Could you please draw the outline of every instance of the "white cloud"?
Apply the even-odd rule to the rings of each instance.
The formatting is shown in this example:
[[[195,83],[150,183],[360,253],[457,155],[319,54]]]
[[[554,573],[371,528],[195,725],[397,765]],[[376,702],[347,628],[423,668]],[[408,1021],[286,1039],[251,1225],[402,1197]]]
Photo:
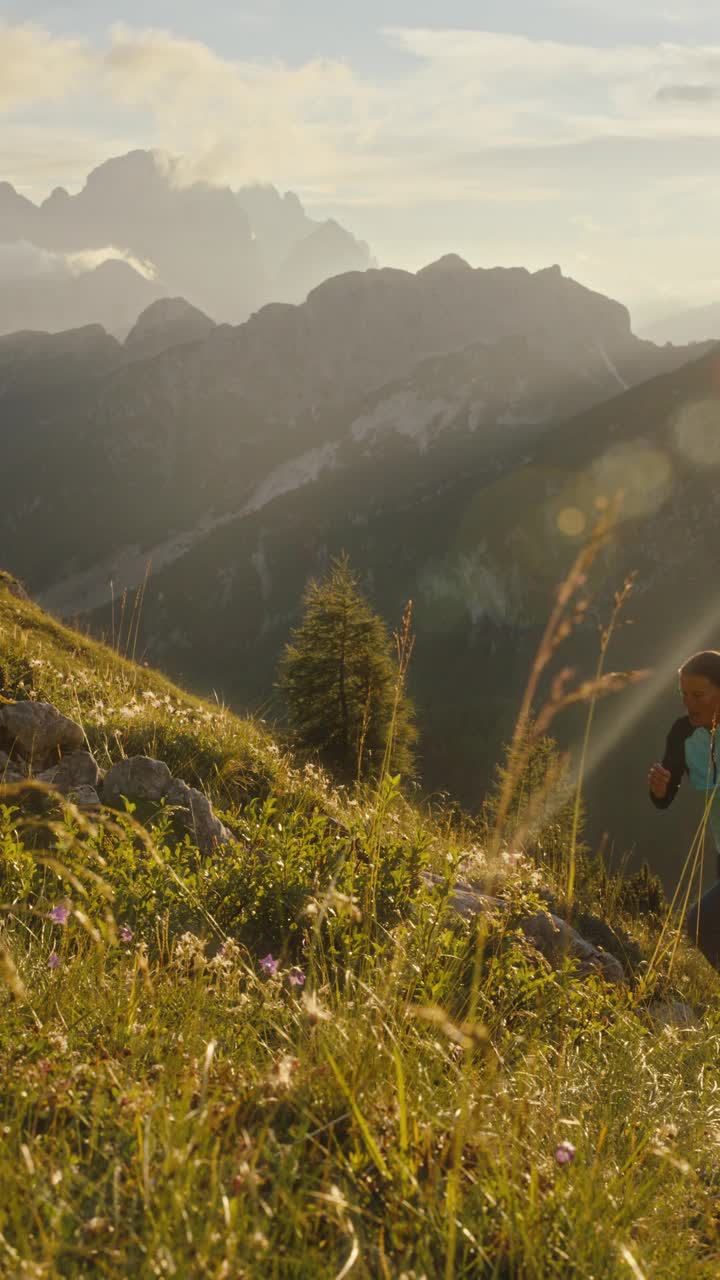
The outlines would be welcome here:
[[[151,264],[140,261],[127,252],[114,246],[79,252],[67,253],[48,251],[24,241],[0,244],[0,285],[23,281],[59,281],[71,279],[95,268],[107,260],[121,260],[126,262],[147,279],[155,279],[156,273]]]
[[[8,111],[35,102],[61,98],[71,91],[78,79],[87,76],[92,66],[91,55],[82,41],[52,37],[46,30],[30,24],[14,25],[0,20],[0,110]]]
[[[720,80],[720,48],[663,43],[605,48],[475,30],[386,29],[386,38],[415,59],[405,74],[391,81],[363,78],[345,63],[320,59],[295,67],[279,61],[245,62],[227,59],[201,42],[163,31],[114,26],[106,49],[54,38],[38,28],[6,26],[0,32],[0,96],[17,103],[52,95],[102,93],[117,121],[136,119],[137,145],[150,145],[191,157],[179,176],[238,182],[258,178],[372,202],[379,191],[387,201],[404,203],[424,188],[435,193],[460,179],[457,158],[498,148],[557,146],[605,137],[674,138],[720,135],[720,115],[706,109]],[[475,190],[476,175],[468,168],[464,180],[466,190]],[[3,77],[5,59],[15,68]],[[89,111],[88,134],[95,128]]]
[[[713,106],[720,79],[720,46],[662,42],[604,47],[475,30],[387,29],[384,37],[405,54],[402,74],[371,77],[338,60],[318,59],[296,66],[276,61],[231,60],[201,42],[162,31],[115,26],[102,47],[60,39],[34,28],[0,26],[0,106],[14,106],[16,115],[0,135],[0,175],[17,181],[37,199],[43,181],[76,185],[92,164],[138,145],[188,157],[171,171],[179,182],[197,178],[232,183],[266,179],[296,189],[310,208],[342,217],[388,261],[381,242],[384,235],[397,261],[418,266],[435,249],[458,249],[483,261],[560,261],[600,287],[615,263],[613,285],[635,270],[638,291],[650,290],[653,277],[702,271],[699,255],[709,253],[720,196],[714,163],[720,116]],[[55,104],[45,126],[19,113],[20,106],[65,94],[68,105]],[[605,237],[592,227],[593,221],[608,227]],[[611,0],[619,11],[627,0]],[[702,178],[702,197],[693,199]]]

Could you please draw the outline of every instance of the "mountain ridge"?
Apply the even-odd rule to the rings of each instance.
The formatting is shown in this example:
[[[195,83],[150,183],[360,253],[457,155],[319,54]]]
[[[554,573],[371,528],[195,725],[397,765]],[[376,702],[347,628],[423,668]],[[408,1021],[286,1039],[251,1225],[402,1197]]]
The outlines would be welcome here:
[[[271,186],[257,186],[236,190],[203,182],[185,182],[181,162],[156,152],[138,150],[106,160],[88,174],[84,186],[74,195],[59,187],[37,206],[18,193],[8,182],[0,183],[0,247],[27,243],[54,257],[58,268],[66,260],[76,264],[83,254],[104,252],[110,259],[119,253],[149,273],[158,295],[180,295],[219,322],[241,323],[258,307],[271,300],[302,301],[309,288],[341,270],[366,268],[371,262],[369,247],[330,219],[320,223],[308,216],[292,192],[283,197]],[[127,319],[130,303],[120,309],[120,291],[116,288],[114,306],[123,312],[115,327],[124,337],[142,307]],[[113,305],[108,293],[103,305],[108,313]],[[90,321],[102,318],[87,311],[83,318]],[[46,283],[46,307],[53,306]]]

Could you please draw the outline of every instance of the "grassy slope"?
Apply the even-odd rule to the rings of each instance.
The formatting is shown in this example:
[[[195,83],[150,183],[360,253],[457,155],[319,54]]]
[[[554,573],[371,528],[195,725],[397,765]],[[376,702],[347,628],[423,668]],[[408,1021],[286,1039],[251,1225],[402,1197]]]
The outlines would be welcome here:
[[[157,675],[60,626],[0,586],[0,693],[48,699],[82,721],[90,744],[103,761],[142,750],[160,755],[178,773],[205,786],[238,834],[238,847],[204,861],[159,812],[86,824],[70,811],[27,814],[13,791],[0,795],[0,894],[5,922],[1,1024],[0,1274],[11,1276],[338,1276],[629,1277],[715,1277],[720,1269],[717,1068],[720,1039],[716,980],[698,956],[681,946],[673,976],[659,974],[657,995],[689,998],[703,1019],[696,1030],[657,1029],[636,987],[621,992],[550,968],[502,925],[487,940],[443,912],[442,893],[420,894],[416,872],[425,860],[453,871],[462,853],[484,863],[463,822],[416,813],[388,787],[379,795],[350,797],[335,793],[315,770],[294,767],[262,728],[188,696]],[[521,860],[501,872],[516,912],[532,903],[539,875]],[[66,926],[50,924],[46,912],[60,902],[74,908]],[[646,956],[653,942],[649,925],[629,923]],[[265,975],[257,959],[270,951],[281,961],[276,976]],[[554,1159],[562,1139],[578,1151],[570,1167]],[[307,976],[304,987],[291,984],[295,965]],[[588,903],[611,915],[611,902],[590,899]]]

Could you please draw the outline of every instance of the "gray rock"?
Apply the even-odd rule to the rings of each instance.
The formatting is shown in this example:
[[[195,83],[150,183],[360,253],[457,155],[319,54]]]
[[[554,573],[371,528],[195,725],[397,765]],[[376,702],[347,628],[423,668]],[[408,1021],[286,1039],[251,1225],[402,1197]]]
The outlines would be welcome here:
[[[232,834],[217,817],[210,802],[204,794],[178,779],[173,779],[166,795],[167,803],[178,810],[183,823],[192,834],[199,850],[207,855],[218,845],[232,843],[234,838]]]
[[[93,786],[86,784],[82,784],[69,791],[67,798],[80,809],[91,809],[100,807],[100,799],[98,794]]]
[[[36,775],[36,780],[52,786],[65,795],[74,789],[86,786],[96,788],[101,779],[101,771],[93,756],[88,751],[77,751],[63,757],[58,764]]]
[[[27,771],[22,761],[18,759],[13,759],[6,753],[0,750],[0,785],[9,785],[25,780],[27,776]]]
[[[55,754],[71,753],[83,747],[85,734],[81,726],[64,715],[50,704],[28,700],[4,704],[0,708],[0,737],[13,754],[21,754],[41,768],[45,767]]]
[[[159,801],[164,798],[172,781],[172,776],[166,763],[144,756],[136,756],[121,761],[111,767],[105,775],[102,790],[102,799],[107,806],[118,808],[123,808],[122,798],[124,797],[133,802],[142,800]]]
[[[28,770],[26,763],[18,757],[11,755],[0,749],[0,776],[7,768],[20,772],[23,776],[27,776]]]
[[[599,974],[609,982],[621,984],[625,981],[623,966],[617,958],[586,940],[573,928],[559,917],[545,911],[540,911],[533,915],[521,920],[519,927],[527,939],[552,963],[556,964],[566,956],[578,962],[578,971],[584,976],[594,973]],[[479,892],[470,885],[457,881],[453,888],[449,901],[454,910],[464,919],[469,919],[481,912],[508,909],[503,900]],[[424,879],[430,886],[439,883],[440,877],[425,872]]]
[[[701,1023],[693,1009],[686,1002],[672,1000],[667,1002],[657,1001],[650,1006],[648,1012],[651,1019],[658,1027],[674,1027],[684,1029],[700,1028]]]
[[[534,915],[520,921],[520,927],[525,935],[548,960],[555,962],[566,956],[578,962],[579,972],[584,975],[598,973],[611,983],[622,984],[625,980],[624,968],[618,959],[587,941],[573,928],[560,918],[545,911],[539,911]]]

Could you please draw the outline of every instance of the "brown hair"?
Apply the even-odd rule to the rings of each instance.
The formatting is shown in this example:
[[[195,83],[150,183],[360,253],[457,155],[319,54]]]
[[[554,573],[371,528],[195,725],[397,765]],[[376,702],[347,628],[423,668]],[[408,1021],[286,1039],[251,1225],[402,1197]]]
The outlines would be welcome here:
[[[720,689],[720,651],[706,650],[697,653],[684,662],[679,670],[679,675],[696,676],[705,677]]]

